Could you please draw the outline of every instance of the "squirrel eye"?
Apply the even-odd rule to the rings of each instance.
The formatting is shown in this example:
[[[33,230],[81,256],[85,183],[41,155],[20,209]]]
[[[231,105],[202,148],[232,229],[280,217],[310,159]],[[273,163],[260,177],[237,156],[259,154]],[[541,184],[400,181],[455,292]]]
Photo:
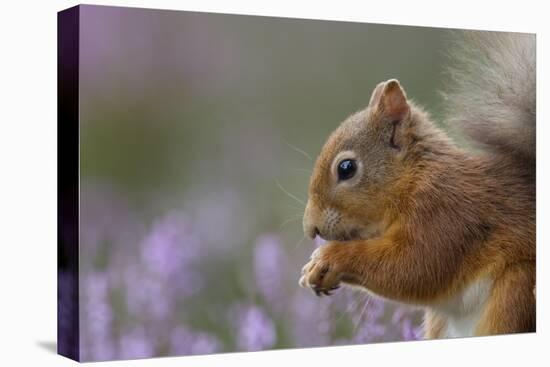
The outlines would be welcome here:
[[[341,161],[338,165],[338,179],[342,181],[343,180],[347,180],[353,177],[355,174],[357,170],[357,165],[355,161],[355,160],[350,159],[346,159]]]

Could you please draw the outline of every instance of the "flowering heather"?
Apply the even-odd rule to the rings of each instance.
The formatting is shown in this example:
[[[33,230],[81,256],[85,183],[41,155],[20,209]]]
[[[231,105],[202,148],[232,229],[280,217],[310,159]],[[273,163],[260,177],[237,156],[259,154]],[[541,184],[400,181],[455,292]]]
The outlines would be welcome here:
[[[331,337],[331,319],[330,321],[331,314],[330,309],[333,302],[332,298],[325,298],[321,299],[317,298],[305,290],[297,292],[292,300],[290,316],[291,332],[293,337],[294,345],[298,347],[304,347],[323,346],[330,345]]]
[[[155,356],[154,344],[148,337],[144,328],[142,327],[137,327],[121,335],[119,341],[119,358],[123,359],[144,358]]]
[[[80,299],[80,309],[74,309],[64,293],[59,299],[60,329],[67,330],[80,315],[81,359],[85,361],[153,356],[182,355],[419,339],[420,312],[370,296],[356,289],[341,287],[329,297],[319,297],[298,285],[301,269],[313,250],[326,243],[319,237],[312,241],[304,237],[300,219],[306,203],[315,157],[328,134],[350,109],[367,102],[361,95],[365,85],[374,85],[397,66],[387,60],[402,60],[411,48],[421,47],[423,52],[407,60],[410,67],[399,71],[414,84],[409,87],[427,92],[421,97],[430,102],[429,92],[438,88],[438,78],[423,78],[437,68],[445,34],[425,28],[392,28],[392,52],[368,52],[387,43],[385,25],[364,25],[365,33],[354,25],[325,22],[127,8],[83,6],[79,9],[79,50],[78,152],[79,228],[62,228],[59,239],[71,246],[78,232],[78,252],[64,254],[70,258],[79,257],[79,280],[61,273],[59,288]],[[365,73],[366,65],[375,65],[376,72]],[[60,350],[70,343],[59,340]]]
[[[228,230],[225,225],[207,227],[208,209],[217,212],[211,216],[220,220],[239,207],[235,193],[228,193],[226,200],[216,200],[198,210],[194,205],[201,205],[199,200],[180,208],[173,208],[150,218],[123,204],[111,191],[98,186],[82,196],[95,202],[83,219],[89,222],[83,238],[87,257],[81,275],[81,305],[82,359],[90,361],[170,355],[187,355],[237,351],[255,351],[283,347],[304,347],[419,339],[419,316],[416,311],[388,304],[363,292],[343,287],[332,296],[319,298],[297,285],[299,271],[306,257],[301,254],[323,245],[323,241],[307,242],[298,247],[286,242],[280,234],[273,232],[246,239],[243,232],[232,237],[232,248],[214,242],[224,238],[223,232]],[[124,225],[126,230],[118,231],[117,225]]]
[[[204,332],[197,332],[190,330],[183,326],[177,326],[172,331],[170,338],[170,348],[171,354],[178,355],[212,354],[223,351],[221,342],[214,336]]]
[[[285,288],[288,284],[287,276],[289,265],[287,255],[279,237],[275,235],[262,235],[256,242],[253,261],[255,280],[258,290],[269,306],[275,310],[282,311],[284,307],[285,297]]]
[[[355,315],[354,320],[357,323],[356,334],[352,337],[354,342],[359,343],[366,343],[378,341],[382,341],[387,329],[387,325],[383,323],[382,318],[385,312],[385,309],[383,301],[374,297],[368,297],[365,303],[364,307],[360,313]]]
[[[277,337],[274,323],[266,313],[260,308],[254,305],[248,305],[244,306],[238,306],[233,311],[232,320],[236,333],[236,343],[239,351],[256,351],[268,349],[274,346],[277,340]]]
[[[105,274],[97,272],[86,275],[82,282],[84,296],[81,300],[82,339],[84,342],[84,346],[81,357],[84,360],[109,360],[116,356],[113,337],[113,310],[109,298],[109,284]]]
[[[403,340],[417,340],[421,339],[422,335],[422,329],[421,325],[416,325],[413,321],[413,317],[415,312],[409,308],[405,306],[401,306],[396,308],[394,312],[391,320],[393,325],[400,326],[401,336]]]

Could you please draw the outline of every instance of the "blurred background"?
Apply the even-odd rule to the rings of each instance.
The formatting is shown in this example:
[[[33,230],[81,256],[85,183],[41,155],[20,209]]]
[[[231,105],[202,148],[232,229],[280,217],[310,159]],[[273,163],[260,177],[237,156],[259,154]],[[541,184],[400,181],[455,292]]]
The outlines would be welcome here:
[[[300,270],[317,244],[303,237],[301,220],[312,163],[330,132],[348,115],[366,106],[376,83],[398,77],[410,97],[427,108],[437,120],[442,114],[438,97],[448,30],[398,26],[107,7],[81,6],[80,81],[80,196],[81,200],[80,269],[81,360],[100,360],[411,340],[420,338],[421,312],[388,303],[354,290],[340,289],[331,297],[318,298],[298,285]]]

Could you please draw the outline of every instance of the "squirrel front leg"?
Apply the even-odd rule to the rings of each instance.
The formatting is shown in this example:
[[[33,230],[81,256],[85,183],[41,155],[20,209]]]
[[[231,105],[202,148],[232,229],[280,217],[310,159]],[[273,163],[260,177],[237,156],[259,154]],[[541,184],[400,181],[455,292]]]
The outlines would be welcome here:
[[[452,263],[436,257],[440,255],[445,258],[445,254],[439,254],[419,244],[404,243],[395,241],[392,237],[384,237],[376,239],[342,242],[329,242],[319,247],[312,255],[311,259],[302,270],[301,286],[312,288],[318,295],[322,293],[329,294],[331,290],[336,289],[341,282],[363,287],[381,296],[391,299],[404,302],[428,302],[434,299],[449,286],[456,273],[453,268]]]

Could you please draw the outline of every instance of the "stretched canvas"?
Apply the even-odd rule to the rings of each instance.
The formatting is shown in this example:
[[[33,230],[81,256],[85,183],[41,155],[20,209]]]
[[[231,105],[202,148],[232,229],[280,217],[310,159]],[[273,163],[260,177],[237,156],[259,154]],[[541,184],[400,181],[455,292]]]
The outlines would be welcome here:
[[[58,353],[79,361],[96,361],[420,340],[535,331],[535,39],[535,35],[299,19],[82,5],[58,13]]]

